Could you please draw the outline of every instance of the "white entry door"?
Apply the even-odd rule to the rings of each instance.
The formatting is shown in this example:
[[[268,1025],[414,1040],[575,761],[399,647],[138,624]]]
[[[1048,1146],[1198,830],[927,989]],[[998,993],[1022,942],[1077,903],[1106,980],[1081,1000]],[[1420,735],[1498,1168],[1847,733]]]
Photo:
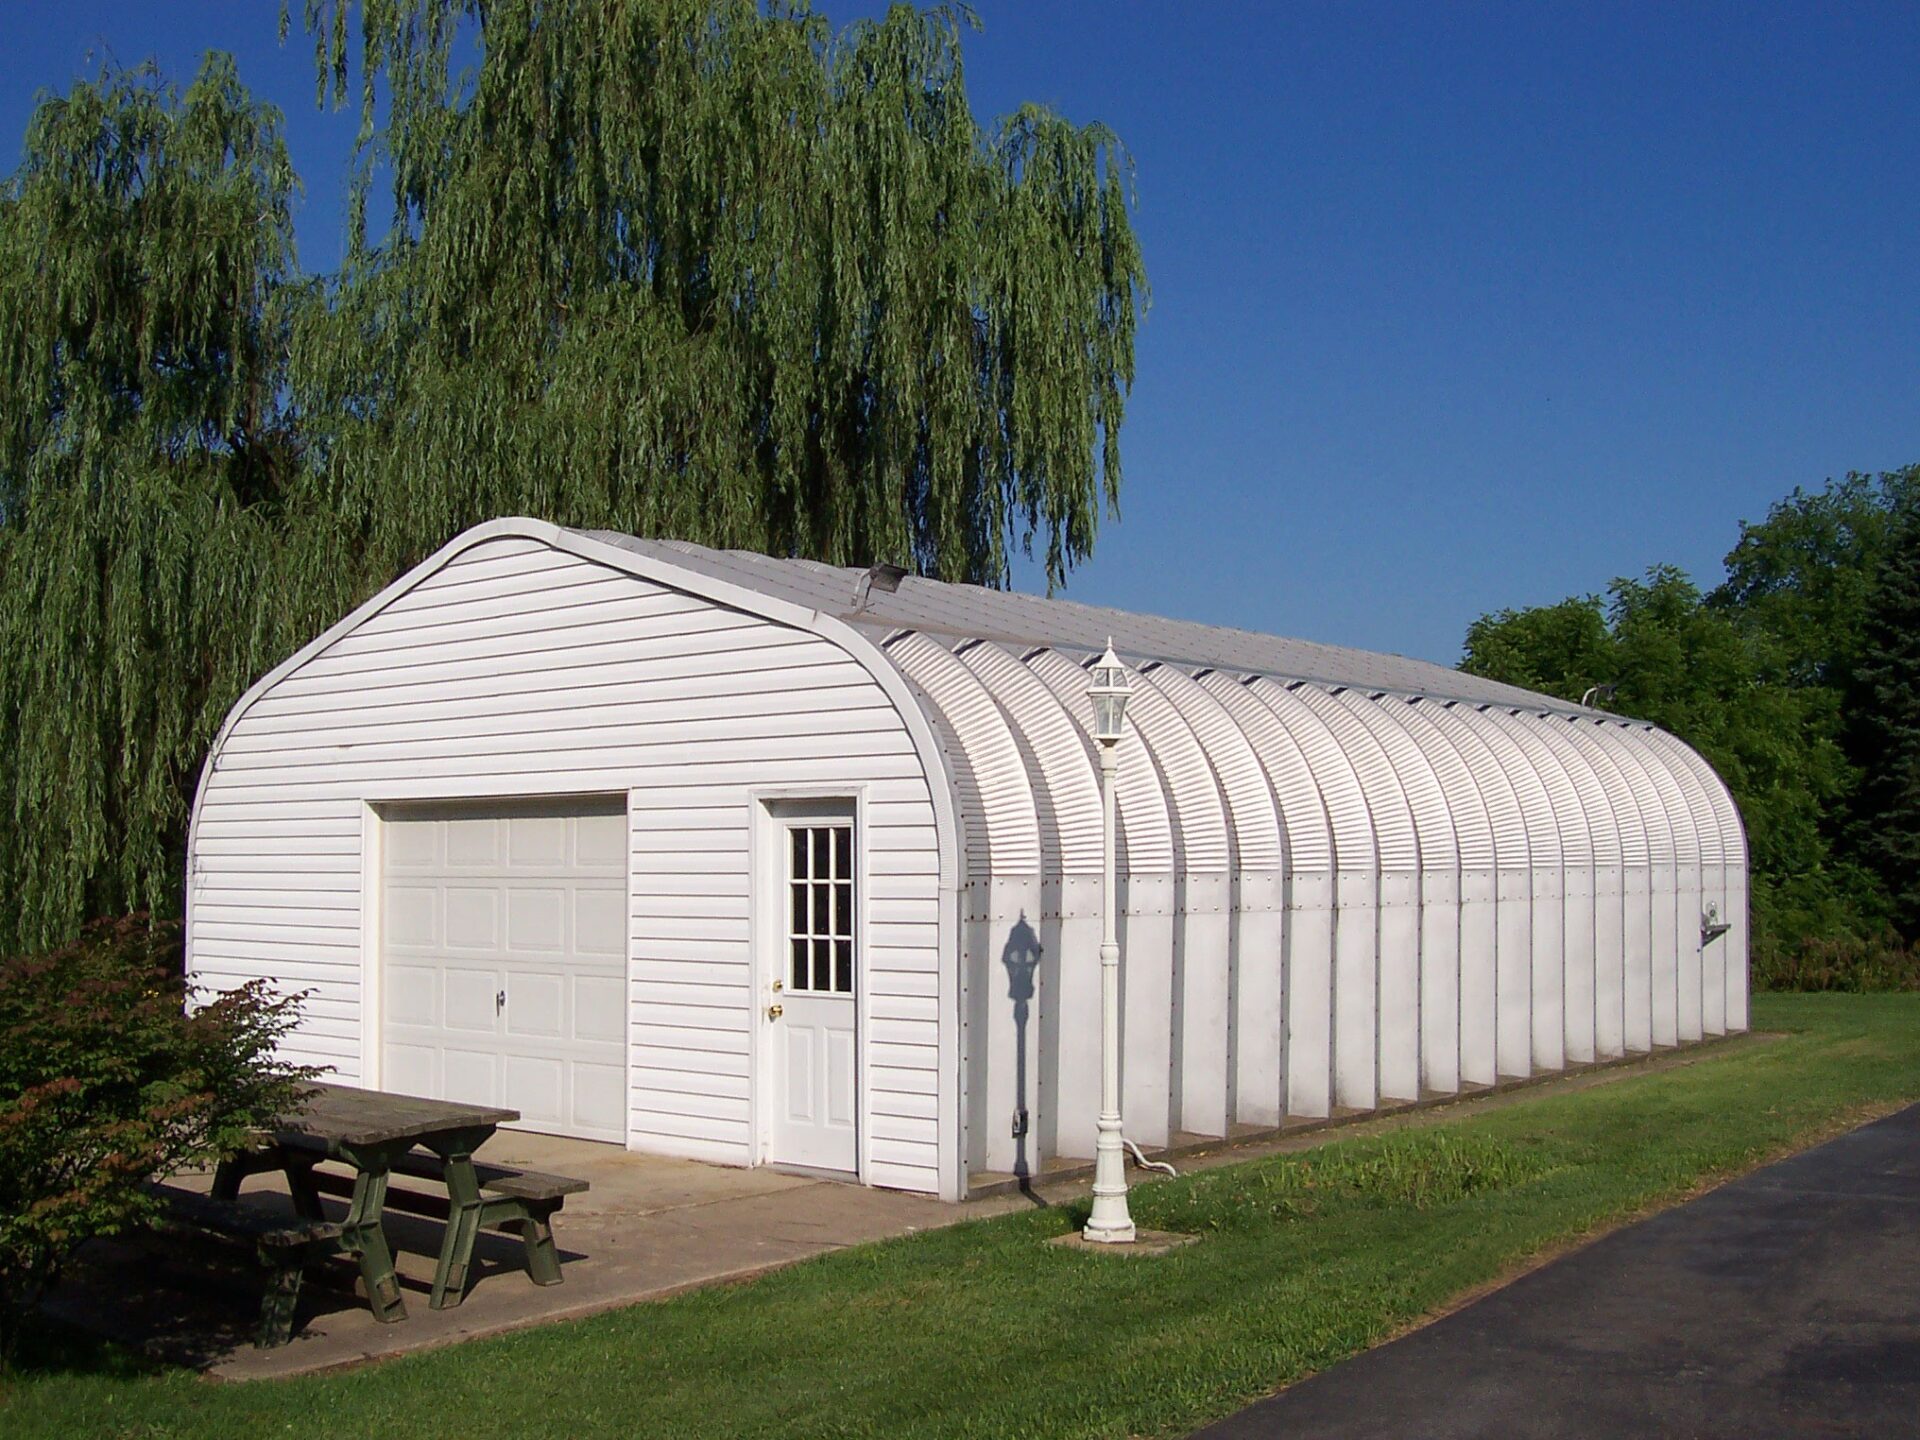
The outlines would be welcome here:
[[[383,824],[381,1089],[518,1109],[525,1129],[613,1142],[625,1139],[627,859],[624,807],[617,802],[567,801],[395,810]]]
[[[774,903],[781,918],[767,1012],[771,1054],[767,1072],[773,1091],[770,1159],[775,1163],[851,1174],[858,1170],[857,962],[855,833],[852,813],[811,806],[780,814],[776,839],[782,893]]]

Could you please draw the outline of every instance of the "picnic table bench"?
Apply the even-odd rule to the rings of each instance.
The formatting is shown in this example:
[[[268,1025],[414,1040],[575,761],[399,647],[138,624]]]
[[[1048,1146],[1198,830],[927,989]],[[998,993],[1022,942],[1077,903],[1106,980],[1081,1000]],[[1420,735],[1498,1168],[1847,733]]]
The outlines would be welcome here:
[[[153,1184],[148,1189],[164,1206],[159,1226],[170,1233],[252,1246],[257,1260],[269,1273],[254,1341],[256,1347],[265,1348],[286,1344],[290,1338],[304,1272],[310,1264],[342,1250],[343,1226],[323,1219],[303,1218],[294,1221],[264,1209],[206,1195],[167,1184]]]

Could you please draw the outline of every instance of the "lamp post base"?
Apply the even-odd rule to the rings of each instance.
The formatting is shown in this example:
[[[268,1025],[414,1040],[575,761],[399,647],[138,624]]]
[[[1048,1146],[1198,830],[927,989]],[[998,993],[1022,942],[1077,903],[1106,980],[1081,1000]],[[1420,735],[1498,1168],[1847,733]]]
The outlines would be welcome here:
[[[1197,1235],[1147,1229],[1138,1231],[1130,1241],[1122,1243],[1092,1241],[1084,1232],[1076,1231],[1049,1239],[1049,1244],[1062,1249],[1092,1252],[1124,1257],[1147,1258],[1163,1255],[1197,1242],[1201,1237]]]

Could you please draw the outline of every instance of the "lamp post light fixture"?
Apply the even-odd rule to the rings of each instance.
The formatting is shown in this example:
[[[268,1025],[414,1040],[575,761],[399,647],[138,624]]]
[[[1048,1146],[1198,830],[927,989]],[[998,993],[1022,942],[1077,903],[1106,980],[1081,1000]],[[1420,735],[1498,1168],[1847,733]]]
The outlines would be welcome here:
[[[1119,947],[1117,937],[1115,818],[1114,782],[1117,745],[1124,732],[1125,712],[1132,688],[1125,667],[1115,655],[1110,640],[1105,652],[1092,668],[1093,682],[1088,691],[1094,712],[1094,735],[1099,742],[1103,841],[1102,942],[1100,948],[1101,990],[1101,1109],[1098,1117],[1092,1211],[1082,1233],[1085,1241],[1106,1244],[1135,1242],[1136,1229],[1129,1213],[1120,1093]]]

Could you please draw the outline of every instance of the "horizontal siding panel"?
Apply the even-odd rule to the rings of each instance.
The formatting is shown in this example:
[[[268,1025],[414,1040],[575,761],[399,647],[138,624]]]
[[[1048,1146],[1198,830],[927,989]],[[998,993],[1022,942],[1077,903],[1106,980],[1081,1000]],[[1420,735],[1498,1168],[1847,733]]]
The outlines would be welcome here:
[[[405,692],[390,684],[369,701],[363,687],[333,685],[295,694],[274,690],[258,698],[247,713],[248,728],[265,721],[271,730],[296,729],[312,716],[377,716],[389,713],[393,696],[403,692],[420,713],[477,713],[491,707],[537,706],[549,697],[562,708],[576,695],[594,696],[611,689],[644,689],[644,703],[665,706],[719,698],[855,687],[872,683],[864,668],[840,652],[788,646],[740,652],[729,650],[695,650],[630,667],[610,665],[606,656],[595,653],[576,661],[570,653],[557,654],[548,668],[505,669],[460,683]]]
[[[326,748],[348,740],[360,743],[473,734],[516,733],[515,717],[536,716],[571,729],[618,720],[636,727],[643,739],[647,725],[678,728],[705,721],[802,720],[823,708],[843,716],[866,710],[893,713],[872,685],[849,673],[834,684],[796,685],[794,680],[820,678],[811,667],[793,672],[791,680],[746,675],[717,690],[712,680],[693,682],[703,694],[676,697],[663,694],[660,683],[645,680],[610,683],[605,680],[565,690],[543,687],[522,693],[474,696],[396,706],[388,702],[250,717],[250,723],[223,746],[225,753]]]
[[[745,1097],[677,1090],[654,1090],[635,1085],[629,1089],[629,1099],[634,1108],[652,1117],[674,1115],[686,1119],[718,1120],[745,1126],[749,1120],[749,1104]]]
[[[919,1097],[938,1097],[938,1072],[922,1069],[910,1069],[881,1064],[876,1061],[870,1063],[871,1082],[875,1094],[884,1093],[891,1096],[909,1095]]]

